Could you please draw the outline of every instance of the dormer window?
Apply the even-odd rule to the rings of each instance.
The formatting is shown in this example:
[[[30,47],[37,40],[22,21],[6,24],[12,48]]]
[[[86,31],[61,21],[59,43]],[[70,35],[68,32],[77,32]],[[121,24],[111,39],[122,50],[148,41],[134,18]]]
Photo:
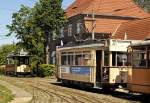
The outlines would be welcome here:
[[[71,24],[69,25],[68,26],[68,36],[72,36],[72,24]]]

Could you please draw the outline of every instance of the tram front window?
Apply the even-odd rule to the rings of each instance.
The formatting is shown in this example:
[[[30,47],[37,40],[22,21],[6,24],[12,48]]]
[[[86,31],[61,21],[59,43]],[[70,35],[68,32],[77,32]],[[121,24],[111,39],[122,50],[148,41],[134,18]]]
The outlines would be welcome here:
[[[127,54],[126,53],[116,52],[112,52],[112,65],[115,66],[127,66]]]
[[[122,53],[118,53],[117,56],[117,66],[126,66],[127,62],[127,55]]]
[[[146,67],[146,61],[147,57],[146,56],[146,51],[142,50],[135,50],[133,53],[133,66],[136,67]]]
[[[20,65],[25,65],[23,64],[28,65],[29,63],[29,62],[28,58],[20,58]]]

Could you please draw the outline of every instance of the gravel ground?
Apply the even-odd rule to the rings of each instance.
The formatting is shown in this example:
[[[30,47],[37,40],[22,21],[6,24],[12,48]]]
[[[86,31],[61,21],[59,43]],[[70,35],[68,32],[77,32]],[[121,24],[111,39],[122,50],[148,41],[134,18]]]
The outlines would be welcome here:
[[[24,78],[6,77],[1,78],[1,79],[6,81],[27,91],[31,93],[33,96],[31,103],[139,103],[143,102],[140,96],[138,95],[131,95],[124,91],[120,92],[120,90],[114,91],[110,91],[108,92],[96,89],[87,89],[81,90],[80,88],[69,86],[71,87],[66,87],[56,82],[56,79],[44,78]]]

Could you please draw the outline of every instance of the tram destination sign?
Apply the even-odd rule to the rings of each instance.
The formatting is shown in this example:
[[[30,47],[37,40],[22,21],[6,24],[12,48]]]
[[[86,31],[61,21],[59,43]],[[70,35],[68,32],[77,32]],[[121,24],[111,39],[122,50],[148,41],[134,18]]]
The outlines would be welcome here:
[[[131,41],[127,40],[110,40],[109,50],[112,51],[122,51],[126,52],[127,51],[127,47],[131,44]]]

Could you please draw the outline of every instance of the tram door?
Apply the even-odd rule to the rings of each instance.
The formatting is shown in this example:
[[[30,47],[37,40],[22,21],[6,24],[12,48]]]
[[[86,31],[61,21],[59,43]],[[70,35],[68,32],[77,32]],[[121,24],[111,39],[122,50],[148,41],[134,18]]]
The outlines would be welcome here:
[[[96,82],[101,82],[101,65],[102,55],[102,51],[101,50],[97,50],[96,53]]]

